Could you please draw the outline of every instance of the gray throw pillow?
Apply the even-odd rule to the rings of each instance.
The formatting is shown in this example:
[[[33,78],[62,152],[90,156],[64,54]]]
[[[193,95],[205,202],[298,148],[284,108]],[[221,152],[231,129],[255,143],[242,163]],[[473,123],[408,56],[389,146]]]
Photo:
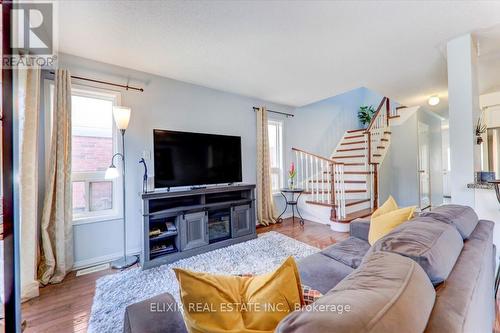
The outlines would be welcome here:
[[[471,207],[452,204],[437,207],[429,212],[425,212],[420,214],[421,217],[430,217],[445,223],[455,226],[460,233],[463,239],[468,239],[470,235],[473,231],[477,225],[478,221],[478,216]]]
[[[454,226],[440,222],[428,217],[418,217],[400,225],[388,234],[377,241],[370,250],[370,252],[378,252],[383,251],[396,253],[412,259],[418,263],[425,271],[434,285],[436,285],[446,280],[453,268],[463,248],[463,242],[462,238],[457,230]]]

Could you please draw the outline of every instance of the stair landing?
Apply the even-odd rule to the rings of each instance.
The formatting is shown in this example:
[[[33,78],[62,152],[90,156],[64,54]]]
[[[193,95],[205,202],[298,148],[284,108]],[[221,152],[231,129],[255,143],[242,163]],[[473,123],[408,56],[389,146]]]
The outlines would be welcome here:
[[[373,211],[370,207],[365,209],[361,210],[348,214],[347,213],[345,218],[335,218],[331,217],[332,222],[343,223],[349,223],[358,218],[362,218],[367,217],[372,215]]]

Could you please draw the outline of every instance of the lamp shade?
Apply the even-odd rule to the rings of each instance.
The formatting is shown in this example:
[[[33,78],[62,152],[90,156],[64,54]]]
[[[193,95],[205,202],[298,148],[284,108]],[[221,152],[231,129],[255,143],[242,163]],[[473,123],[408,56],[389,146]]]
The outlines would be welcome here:
[[[119,177],[119,172],[117,168],[113,165],[112,165],[106,170],[105,174],[105,178],[106,180],[110,180],[115,179]]]
[[[113,116],[115,120],[116,126],[121,130],[126,130],[129,124],[131,113],[131,109],[127,107],[121,106],[114,106],[113,109]]]

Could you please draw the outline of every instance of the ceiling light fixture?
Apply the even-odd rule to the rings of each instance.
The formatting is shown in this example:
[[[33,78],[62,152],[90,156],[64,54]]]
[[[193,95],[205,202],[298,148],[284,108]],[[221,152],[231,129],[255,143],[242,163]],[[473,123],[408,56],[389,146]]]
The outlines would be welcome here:
[[[436,95],[432,95],[434,96],[430,96],[428,100],[428,104],[431,106],[435,106],[439,104],[440,100],[440,98]]]

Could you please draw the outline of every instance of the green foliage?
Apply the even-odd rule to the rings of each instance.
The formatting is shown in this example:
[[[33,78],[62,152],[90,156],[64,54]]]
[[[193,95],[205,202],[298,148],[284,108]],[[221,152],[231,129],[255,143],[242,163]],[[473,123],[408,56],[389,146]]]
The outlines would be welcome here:
[[[370,123],[372,118],[376,111],[372,105],[368,106],[360,106],[359,110],[358,111],[358,118],[362,125],[366,126]]]

